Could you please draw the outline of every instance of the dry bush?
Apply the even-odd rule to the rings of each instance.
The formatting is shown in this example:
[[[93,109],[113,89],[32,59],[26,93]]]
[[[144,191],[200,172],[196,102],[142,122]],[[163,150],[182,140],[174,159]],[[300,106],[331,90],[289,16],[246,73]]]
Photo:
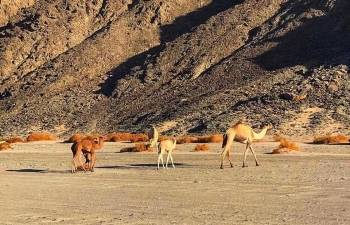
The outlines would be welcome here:
[[[209,146],[206,144],[197,144],[194,149],[194,151],[198,152],[201,151],[208,151],[209,150]]]
[[[145,142],[149,140],[148,135],[143,133],[139,134],[132,134],[130,138],[130,142]]]
[[[120,151],[121,153],[124,152],[148,152],[153,150],[151,149],[149,144],[140,143],[136,143],[135,146],[131,147],[122,148]]]
[[[286,138],[281,137],[280,141],[279,139],[280,144],[276,150],[275,148],[272,152],[272,154],[276,154],[287,153],[293,151],[299,151],[300,149],[298,145],[294,142],[291,141]]]
[[[193,143],[198,143],[198,139],[197,137],[189,136],[182,136],[177,138],[176,137],[177,143],[178,144]]]
[[[273,138],[274,141],[279,142],[284,139],[286,139],[286,138],[278,134],[276,135],[274,135]]]
[[[6,142],[2,142],[1,144],[0,142],[0,151],[9,150],[7,149],[12,149],[12,147],[10,143]]]
[[[16,136],[17,137],[11,137],[6,140],[7,143],[23,143],[26,141],[24,140],[20,137]]]
[[[210,136],[209,141],[210,139],[209,143],[219,143],[223,142],[223,135],[221,134],[214,134]]]
[[[170,136],[161,136],[158,138],[158,142],[160,142],[164,140],[170,140],[173,138]]]
[[[223,140],[223,135],[219,134],[212,134],[214,135],[206,136],[198,136],[197,138],[197,142],[195,143],[221,143]]]
[[[143,142],[148,141],[148,135],[143,133],[135,134],[130,133],[126,132],[115,132],[106,135],[107,142],[119,142],[123,141],[136,142]]]
[[[314,137],[313,144],[338,144],[349,143],[350,137],[347,136],[342,134],[337,134],[339,135],[328,135],[316,137]]]
[[[50,133],[44,132],[35,132],[31,133],[27,138],[28,143],[29,142],[34,141],[53,141],[58,140],[57,136],[54,135]]]
[[[85,136],[79,133],[75,133],[77,134],[72,135],[69,139],[64,142],[68,143],[74,143],[79,141],[83,139]]]
[[[219,143],[223,141],[223,135],[219,134],[212,134],[214,135],[206,136],[182,136],[177,138],[177,142],[178,144],[191,143]]]

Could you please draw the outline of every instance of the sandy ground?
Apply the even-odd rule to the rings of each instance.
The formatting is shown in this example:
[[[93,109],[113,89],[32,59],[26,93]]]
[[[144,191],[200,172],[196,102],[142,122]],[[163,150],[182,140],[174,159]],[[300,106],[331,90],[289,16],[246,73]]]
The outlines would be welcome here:
[[[261,166],[256,168],[252,155],[248,155],[249,168],[241,168],[244,145],[235,143],[233,156],[234,168],[229,168],[227,162],[224,170],[219,169],[220,144],[210,144],[210,151],[203,153],[191,152],[195,144],[179,145],[174,154],[177,169],[155,171],[156,153],[119,153],[120,148],[131,144],[119,143],[107,143],[103,150],[97,154],[97,167],[94,173],[82,172],[71,174],[69,170],[71,159],[70,144],[44,142],[27,144],[16,144],[13,150],[0,152],[0,224],[328,224],[350,224],[350,145],[327,146],[302,144],[302,152],[285,155],[276,155],[266,154],[278,145],[272,142],[255,143],[255,147]]]

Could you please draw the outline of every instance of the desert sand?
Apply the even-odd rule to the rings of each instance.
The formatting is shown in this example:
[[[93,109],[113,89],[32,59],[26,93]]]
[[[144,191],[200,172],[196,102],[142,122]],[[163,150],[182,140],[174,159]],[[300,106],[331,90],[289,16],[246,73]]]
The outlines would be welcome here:
[[[221,150],[220,144],[209,144],[210,152],[192,152],[195,144],[178,145],[173,154],[177,169],[168,169],[156,170],[156,153],[119,153],[120,148],[132,145],[125,143],[107,143],[97,156],[97,167],[94,173],[86,172],[70,173],[71,158],[70,145],[56,142],[36,142],[25,144],[15,144],[12,150],[0,152],[0,224],[328,224],[350,224],[350,145],[318,145],[300,144],[302,152],[278,155],[266,154],[278,145],[273,142],[262,142],[254,144],[261,166],[256,168],[252,155],[248,155],[248,168],[242,168],[242,162],[244,145],[235,143],[233,154],[234,167],[230,168],[227,161],[224,170],[219,170],[219,154]]]

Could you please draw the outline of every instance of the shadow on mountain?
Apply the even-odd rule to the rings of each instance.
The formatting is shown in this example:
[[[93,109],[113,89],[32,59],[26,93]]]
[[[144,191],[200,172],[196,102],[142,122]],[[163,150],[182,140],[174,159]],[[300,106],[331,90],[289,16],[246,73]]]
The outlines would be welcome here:
[[[244,2],[244,0],[233,0],[229,1],[225,0],[216,0],[208,5],[203,7],[196,11],[191,12],[183,16],[176,18],[174,22],[170,24],[161,27],[161,42],[169,42],[174,40],[180,36],[191,31],[194,28],[204,23],[211,17],[217,15],[217,14]]]
[[[349,4],[344,1],[338,1],[332,10],[326,15],[309,19],[306,18],[302,19],[303,24],[299,27],[278,38],[271,38],[262,42],[262,44],[274,43],[278,43],[277,46],[253,59],[255,60],[253,61],[268,70],[274,70],[297,65],[304,65],[308,67],[313,67],[325,64],[327,65],[350,64],[350,56],[349,52],[350,48],[350,16],[348,15],[348,10],[350,10]]]
[[[172,41],[184,34],[189,32],[196,27],[206,22],[209,18],[234,6],[245,1],[242,0],[235,0],[231,1],[223,0],[216,0],[208,5],[203,7],[198,10],[189,13],[183,16],[178,17],[173,23],[162,26],[160,29],[161,39],[160,37],[161,43],[159,45],[139,54],[134,56],[130,58],[126,61],[107,73],[109,75],[107,79],[100,85],[101,89],[96,92],[98,94],[102,94],[109,97],[113,94],[117,81],[121,79],[131,72],[133,68],[139,66],[138,70],[146,69],[147,64],[146,60],[150,59],[150,55],[155,59],[159,54],[165,47],[165,43]]]

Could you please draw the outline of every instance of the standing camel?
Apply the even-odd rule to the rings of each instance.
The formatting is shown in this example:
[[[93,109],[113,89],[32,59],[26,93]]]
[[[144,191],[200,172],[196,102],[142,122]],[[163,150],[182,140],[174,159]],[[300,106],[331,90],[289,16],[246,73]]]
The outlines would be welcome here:
[[[164,140],[159,143],[158,148],[158,162],[157,169],[159,169],[160,160],[162,163],[162,165],[164,169],[163,155],[167,152],[166,168],[168,168],[168,164],[169,158],[170,158],[173,168],[175,168],[173,161],[172,155],[172,151],[175,149],[176,145],[176,140],[177,139],[173,138],[170,140]]]
[[[232,163],[230,159],[230,149],[232,146],[233,141],[239,142],[247,145],[244,154],[243,166],[241,167],[246,167],[246,158],[248,149],[250,149],[255,159],[256,165],[257,166],[259,166],[258,160],[257,160],[255,152],[252,147],[252,145],[253,141],[262,139],[265,135],[268,129],[272,128],[271,127],[270,125],[264,127],[260,133],[255,133],[251,127],[242,123],[243,122],[238,122],[233,126],[228,129],[224,135],[223,144],[222,143],[222,148],[224,148],[221,154],[221,164],[220,168],[223,169],[223,162],[226,155],[230,163],[230,166],[233,167]]]
[[[78,165],[83,168],[84,171],[86,171],[85,167],[82,162],[81,159],[81,154],[83,154],[86,160],[86,163],[91,172],[93,172],[96,161],[96,153],[95,151],[102,148],[103,146],[104,141],[104,137],[100,136],[101,137],[97,137],[93,138],[89,137],[73,143],[71,147],[72,152],[73,154],[72,167],[72,173],[73,173],[77,170]]]

